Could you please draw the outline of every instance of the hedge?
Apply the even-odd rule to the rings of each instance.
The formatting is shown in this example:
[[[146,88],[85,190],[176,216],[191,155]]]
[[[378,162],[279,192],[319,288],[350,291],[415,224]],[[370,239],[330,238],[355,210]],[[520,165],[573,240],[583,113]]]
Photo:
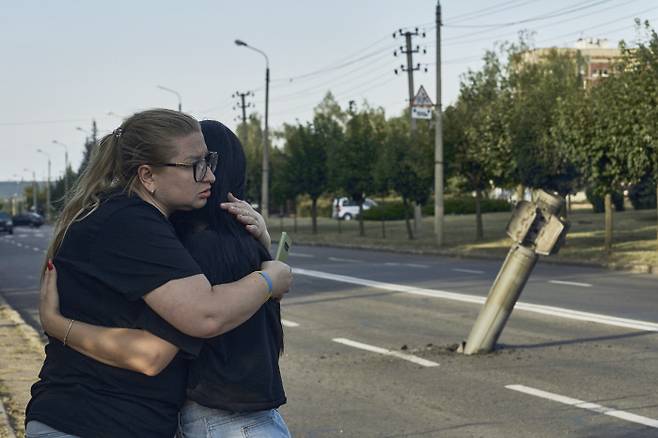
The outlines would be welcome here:
[[[381,203],[379,205],[368,210],[363,213],[364,220],[400,220],[404,219],[404,207],[401,201]],[[462,197],[458,198],[448,198],[444,200],[444,208],[445,214],[475,214],[475,198],[471,197]],[[511,211],[512,205],[505,200],[491,199],[481,199],[481,209],[482,213],[498,212],[506,212]],[[422,207],[423,216],[432,216],[434,212],[434,204],[427,204]],[[412,206],[409,206],[409,217],[413,217]]]

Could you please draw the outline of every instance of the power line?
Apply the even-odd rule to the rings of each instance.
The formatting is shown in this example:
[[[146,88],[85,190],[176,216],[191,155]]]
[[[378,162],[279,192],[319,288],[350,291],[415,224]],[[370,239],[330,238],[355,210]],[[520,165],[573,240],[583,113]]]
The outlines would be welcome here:
[[[303,74],[289,78],[288,82],[307,78],[315,76],[344,68],[359,62],[364,61],[373,57],[377,55],[391,50],[390,43],[389,46],[370,52],[364,55],[357,58],[342,62],[336,65],[332,65]]]
[[[543,0],[529,0],[523,1],[519,3],[520,0],[511,0],[513,1],[504,2],[499,4],[495,4],[483,9],[481,9],[476,12],[461,14],[451,18],[449,22],[450,24],[481,17],[486,15],[490,15],[490,11],[495,10],[491,14],[495,14],[512,9],[521,7],[527,4]],[[518,3],[520,4],[513,4]]]
[[[276,96],[275,100],[294,99],[298,97],[312,93],[320,89],[326,89],[331,86],[338,86],[344,83],[355,80],[353,78],[346,81],[342,81],[336,82],[336,80],[350,76],[354,73],[368,68],[370,71],[364,75],[357,76],[357,80],[367,76],[373,72],[385,66],[390,66],[391,62],[387,55],[386,57],[381,59],[379,63],[374,64],[366,64],[349,72],[332,79],[302,90],[284,95]]]
[[[396,77],[390,77],[384,81],[376,83],[371,86],[372,80],[365,84],[361,84],[360,86],[353,89],[338,93],[333,96],[337,99],[335,100],[344,99],[346,95],[348,95],[358,91],[360,93],[364,93],[371,90],[382,87],[397,79]],[[311,107],[312,106],[308,105],[301,105],[286,109],[275,114],[277,116],[285,115],[296,114],[315,108],[317,104]],[[390,74],[387,72],[386,74],[380,77],[388,76]],[[365,88],[362,88],[364,85],[369,87]]]
[[[445,25],[445,27],[474,28],[492,28],[509,27],[514,25],[523,24],[535,21],[539,21],[558,17],[594,7],[611,1],[613,0],[596,0],[593,4],[580,6],[575,8],[565,8],[546,14],[533,17],[526,19],[510,22],[491,24],[456,25]]]
[[[490,35],[486,37],[475,38],[466,40],[455,37],[446,40],[452,43],[444,45],[447,47],[454,47],[461,46],[484,41],[496,40],[500,38],[504,38],[510,36],[515,36],[518,31],[507,31],[507,32]],[[568,19],[563,19],[556,22],[547,23],[543,25],[535,27],[533,30],[541,29],[553,26],[557,23],[561,24],[581,18],[585,17],[589,17],[593,14],[623,6],[638,0],[632,0],[622,4],[609,7],[596,12],[582,15]],[[644,13],[656,9],[655,7],[647,10],[641,11],[635,14]],[[618,18],[612,22],[617,22],[621,19]],[[459,40],[459,42],[453,42],[451,41]]]

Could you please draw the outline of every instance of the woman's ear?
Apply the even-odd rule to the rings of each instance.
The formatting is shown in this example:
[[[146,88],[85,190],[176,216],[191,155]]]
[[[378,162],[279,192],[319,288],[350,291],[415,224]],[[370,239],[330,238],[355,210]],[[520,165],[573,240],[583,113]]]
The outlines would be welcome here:
[[[143,187],[152,195],[156,192],[156,184],[152,167],[149,165],[145,164],[138,167],[137,174],[140,181]]]

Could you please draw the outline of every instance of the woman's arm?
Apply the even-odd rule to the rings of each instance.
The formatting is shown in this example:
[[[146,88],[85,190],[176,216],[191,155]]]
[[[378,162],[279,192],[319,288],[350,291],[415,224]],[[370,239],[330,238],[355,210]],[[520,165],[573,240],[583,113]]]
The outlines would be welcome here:
[[[144,296],[146,303],[157,313],[180,331],[193,337],[210,338],[231,330],[247,320],[270,298],[279,300],[290,289],[292,282],[292,269],[287,264],[277,261],[269,261],[262,264],[262,271],[252,273],[235,282],[211,286],[204,275],[197,275],[170,281]],[[260,272],[266,274],[271,282],[271,290],[269,283]]]
[[[228,193],[228,202],[221,203],[220,207],[226,210],[235,216],[237,220],[243,224],[247,230],[269,250],[271,249],[271,238],[265,221],[261,214],[256,211],[248,202],[238,199],[232,193]]]
[[[104,364],[134,371],[150,376],[154,376],[160,373],[171,361],[179,350],[176,346],[144,330],[120,328],[112,328],[92,325],[63,317],[59,312],[59,297],[57,287],[57,272],[50,261],[49,267],[46,271],[43,280],[40,293],[40,319],[45,332],[51,336],[62,341],[69,347]]]

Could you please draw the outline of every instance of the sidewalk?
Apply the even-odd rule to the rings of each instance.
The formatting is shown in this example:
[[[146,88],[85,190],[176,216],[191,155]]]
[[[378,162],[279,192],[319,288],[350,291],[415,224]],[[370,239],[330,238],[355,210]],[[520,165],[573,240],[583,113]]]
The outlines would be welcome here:
[[[0,358],[0,438],[24,437],[24,413],[25,407],[30,397],[30,388],[36,379],[44,358],[44,343],[39,334],[30,326],[26,324],[19,314],[10,307],[0,295],[0,349],[1,353]]]

